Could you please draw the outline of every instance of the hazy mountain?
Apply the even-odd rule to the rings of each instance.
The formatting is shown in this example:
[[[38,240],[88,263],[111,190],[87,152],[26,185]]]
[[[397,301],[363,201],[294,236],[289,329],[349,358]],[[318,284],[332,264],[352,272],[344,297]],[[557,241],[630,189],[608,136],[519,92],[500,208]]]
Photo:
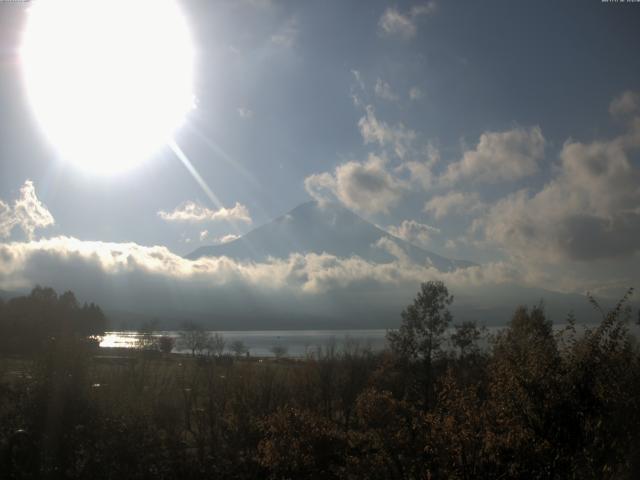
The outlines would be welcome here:
[[[268,257],[285,258],[294,253],[327,253],[340,257],[358,256],[370,262],[383,263],[393,261],[396,257],[379,243],[381,239],[392,240],[412,262],[422,265],[430,264],[442,271],[450,271],[460,267],[474,265],[469,261],[448,259],[398,238],[379,228],[347,209],[337,204],[322,204],[312,201],[300,205],[289,212],[233,241],[225,244],[201,247],[187,256],[190,260],[206,256],[225,256],[238,260],[265,261]]]

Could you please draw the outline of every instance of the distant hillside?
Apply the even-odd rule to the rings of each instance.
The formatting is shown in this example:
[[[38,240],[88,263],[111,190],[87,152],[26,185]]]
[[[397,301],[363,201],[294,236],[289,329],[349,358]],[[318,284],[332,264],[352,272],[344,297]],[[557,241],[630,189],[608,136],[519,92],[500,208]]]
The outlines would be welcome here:
[[[238,260],[265,261],[268,257],[285,258],[294,253],[327,253],[340,257],[358,256],[373,263],[386,263],[396,259],[390,252],[377,243],[382,239],[391,239],[412,262],[423,265],[432,265],[440,271],[449,271],[474,264],[461,260],[452,260],[416,246],[381,229],[340,205],[334,204],[320,204],[312,201],[299,206],[272,221],[253,230],[237,240],[225,244],[201,247],[185,257],[191,259],[209,256],[225,256]]]

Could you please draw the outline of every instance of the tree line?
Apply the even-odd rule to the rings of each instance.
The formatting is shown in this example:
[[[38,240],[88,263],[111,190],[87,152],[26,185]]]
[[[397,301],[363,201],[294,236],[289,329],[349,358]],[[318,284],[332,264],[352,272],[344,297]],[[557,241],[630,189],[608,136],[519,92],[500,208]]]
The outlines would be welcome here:
[[[6,478],[183,479],[218,478],[255,479],[466,479],[491,478],[572,479],[635,479],[640,474],[640,348],[630,329],[632,312],[626,295],[611,311],[604,312],[592,297],[589,301],[603,314],[599,325],[582,327],[571,316],[564,327],[554,329],[542,306],[517,307],[507,327],[492,337],[472,323],[455,324],[449,308],[454,300],[442,282],[423,283],[414,301],[402,313],[398,330],[388,332],[389,349],[378,353],[351,341],[340,350],[334,345],[322,346],[303,360],[292,362],[264,361],[235,357],[232,362],[198,361],[198,355],[151,357],[140,354],[136,362],[121,364],[98,363],[85,349],[69,350],[36,358],[26,377],[11,381],[0,363],[0,444]]]
[[[37,286],[27,295],[12,298],[5,302],[0,298],[0,351],[14,353],[27,353],[41,350],[46,342],[58,341],[75,337],[86,339],[103,335],[107,324],[107,320],[100,307],[93,303],[80,304],[73,292],[69,291],[59,295],[51,288]]]

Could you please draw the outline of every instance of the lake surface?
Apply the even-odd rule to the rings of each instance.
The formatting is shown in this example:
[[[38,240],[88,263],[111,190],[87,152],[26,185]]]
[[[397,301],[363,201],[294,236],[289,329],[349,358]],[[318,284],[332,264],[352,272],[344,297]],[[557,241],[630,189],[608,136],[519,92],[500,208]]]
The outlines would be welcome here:
[[[354,329],[352,330],[271,330],[239,331],[225,331],[209,332],[221,334],[226,342],[226,353],[230,352],[229,347],[231,343],[238,340],[242,341],[249,350],[250,356],[265,357],[275,356],[271,350],[274,346],[284,347],[287,357],[300,358],[317,351],[318,348],[325,348],[333,346],[339,350],[343,349],[346,344],[357,345],[362,348],[368,348],[374,351],[380,351],[386,348],[386,329]],[[101,347],[122,347],[129,348],[136,347],[140,334],[135,331],[114,331],[106,333],[100,344]],[[178,340],[180,335],[180,331],[159,331],[154,333],[155,337],[168,336],[176,338],[176,346],[173,351],[179,353],[191,353],[182,347]],[[485,334],[493,335],[505,327],[491,326],[486,328]],[[640,338],[640,328],[636,325],[630,325],[630,331]],[[481,347],[487,347],[488,341],[485,336],[479,343]],[[581,332],[587,325],[576,325],[577,332]],[[556,331],[565,327],[564,323],[553,326]],[[450,328],[445,336],[449,336],[454,330]],[[447,348],[447,341],[442,347]],[[596,325],[589,325],[592,329]]]
[[[343,349],[346,343],[357,344],[361,347],[366,347],[374,351],[383,350],[386,346],[385,337],[387,330],[383,329],[373,329],[369,330],[289,330],[249,331],[218,331],[226,341],[227,351],[231,343],[237,340],[244,342],[248,349],[251,356],[268,357],[274,354],[270,351],[274,346],[285,347],[288,357],[299,358],[316,351],[319,347],[324,348],[334,345],[338,349]],[[140,337],[140,333],[133,331],[115,331],[106,333],[100,344],[101,347],[135,347]],[[166,335],[176,339],[176,347],[173,352],[184,353],[190,353],[179,345],[179,331],[163,331],[153,333],[158,337]]]

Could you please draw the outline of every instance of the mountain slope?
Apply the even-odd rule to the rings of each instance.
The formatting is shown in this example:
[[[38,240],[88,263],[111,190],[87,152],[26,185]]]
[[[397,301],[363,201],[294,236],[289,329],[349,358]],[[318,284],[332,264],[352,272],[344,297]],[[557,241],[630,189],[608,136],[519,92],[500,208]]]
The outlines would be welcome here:
[[[320,204],[312,201],[300,205],[289,212],[264,225],[253,230],[237,240],[221,245],[201,247],[185,257],[191,260],[207,256],[226,256],[238,260],[265,261],[268,257],[285,258],[294,253],[326,253],[341,257],[358,256],[366,260],[377,263],[386,263],[394,260],[398,254],[392,255],[389,250],[379,243],[381,239],[392,240],[401,250],[400,255],[407,255],[412,262],[424,265],[430,264],[442,272],[472,265],[473,263],[459,260],[451,260],[416,246],[384,231],[338,204]]]

